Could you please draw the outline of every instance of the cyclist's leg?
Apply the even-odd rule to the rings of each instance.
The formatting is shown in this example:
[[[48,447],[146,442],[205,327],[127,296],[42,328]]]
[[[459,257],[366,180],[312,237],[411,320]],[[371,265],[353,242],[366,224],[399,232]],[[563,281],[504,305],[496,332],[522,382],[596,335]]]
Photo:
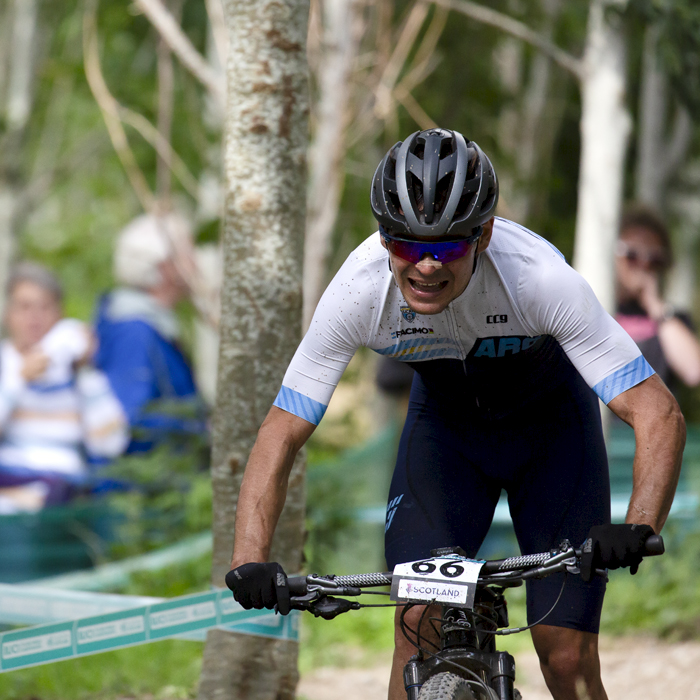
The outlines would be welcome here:
[[[539,625],[532,629],[532,636],[540,661],[540,666],[547,685],[554,700],[575,700],[586,697],[590,700],[607,700],[600,674],[600,664],[598,652],[598,634],[567,628],[545,625]]]
[[[528,553],[547,550],[566,537],[578,546],[583,542],[591,526],[610,521],[610,500],[607,462],[596,397],[580,381],[561,394],[555,405],[536,409],[546,427],[539,431],[539,440],[532,450],[529,468],[515,478],[508,488],[511,512],[522,551]],[[547,684],[555,698],[576,698],[576,683],[583,683],[591,700],[603,700],[606,696],[601,683],[597,647],[597,636],[605,588],[604,580],[598,579],[586,585],[578,576],[561,574],[537,581],[529,581],[527,594],[528,622],[532,624],[547,615],[545,623],[533,630],[533,638]],[[560,594],[559,601],[551,614],[546,615]]]
[[[398,563],[429,557],[431,549],[443,546],[461,546],[471,557],[476,554],[488,530],[501,489],[499,484],[482,473],[465,454],[470,442],[463,423],[455,425],[441,417],[437,411],[414,401],[411,405],[402,436],[395,470],[390,490],[385,537],[387,563],[391,569]],[[416,650],[399,629],[397,613],[395,633],[396,642],[389,694],[390,700],[405,699],[402,669]],[[406,621],[414,630],[417,626],[425,607],[417,606],[407,612]],[[473,450],[477,453],[480,431],[475,429]]]

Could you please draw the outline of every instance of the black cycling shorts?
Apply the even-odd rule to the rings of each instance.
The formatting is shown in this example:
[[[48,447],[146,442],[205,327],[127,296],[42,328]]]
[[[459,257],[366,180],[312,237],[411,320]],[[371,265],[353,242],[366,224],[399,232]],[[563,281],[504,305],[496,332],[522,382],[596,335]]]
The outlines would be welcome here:
[[[579,547],[584,541],[591,526],[610,522],[610,494],[607,459],[597,398],[578,374],[553,392],[498,420],[490,420],[473,412],[446,410],[440,399],[429,392],[420,377],[416,376],[390,491],[386,522],[385,549],[388,566],[429,557],[431,548],[460,545],[470,557],[475,557],[488,531],[501,490],[505,489],[516,534],[522,554],[547,551],[566,538]],[[568,575],[560,602],[543,623],[597,633],[605,590],[602,578],[586,584],[577,575]],[[545,615],[558,596],[565,574],[555,574],[545,579],[527,581],[527,616],[530,625]]]

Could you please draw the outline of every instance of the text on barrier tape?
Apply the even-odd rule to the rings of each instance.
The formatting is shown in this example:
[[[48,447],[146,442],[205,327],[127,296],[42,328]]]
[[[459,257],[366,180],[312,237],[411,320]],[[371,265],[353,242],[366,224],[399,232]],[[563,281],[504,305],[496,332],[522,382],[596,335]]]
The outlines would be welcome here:
[[[288,616],[276,615],[268,610],[243,610],[233,599],[229,590],[218,590],[210,592],[188,595],[162,602],[74,620],[41,625],[0,634],[0,672],[98,653],[179,636],[184,634],[224,626],[234,632],[298,641],[298,614],[295,610]]]

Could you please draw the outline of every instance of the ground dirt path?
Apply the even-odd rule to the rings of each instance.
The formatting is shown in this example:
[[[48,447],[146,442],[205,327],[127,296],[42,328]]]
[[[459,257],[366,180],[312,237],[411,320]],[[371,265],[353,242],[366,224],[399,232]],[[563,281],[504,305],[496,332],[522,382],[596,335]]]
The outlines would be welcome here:
[[[601,658],[603,679],[610,700],[667,700],[671,698],[700,699],[700,642],[690,642],[670,644],[649,638],[624,637],[601,639]],[[386,700],[389,666],[385,663],[370,668],[356,669],[321,668],[303,676],[298,689],[298,697],[309,700]],[[525,652],[515,655],[518,672],[518,686],[525,700],[551,700],[539,671],[539,665],[533,652]]]

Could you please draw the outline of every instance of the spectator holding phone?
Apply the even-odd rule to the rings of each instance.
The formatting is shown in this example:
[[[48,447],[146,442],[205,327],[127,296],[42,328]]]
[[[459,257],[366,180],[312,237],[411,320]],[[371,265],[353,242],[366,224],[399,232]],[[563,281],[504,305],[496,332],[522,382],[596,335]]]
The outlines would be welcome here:
[[[646,359],[667,385],[672,386],[677,379],[689,387],[700,386],[700,344],[694,333],[689,315],[676,309],[664,300],[662,293],[664,276],[673,263],[670,235],[665,225],[655,212],[645,206],[637,204],[629,207],[622,216],[615,257],[617,305],[617,320],[637,344]]]

